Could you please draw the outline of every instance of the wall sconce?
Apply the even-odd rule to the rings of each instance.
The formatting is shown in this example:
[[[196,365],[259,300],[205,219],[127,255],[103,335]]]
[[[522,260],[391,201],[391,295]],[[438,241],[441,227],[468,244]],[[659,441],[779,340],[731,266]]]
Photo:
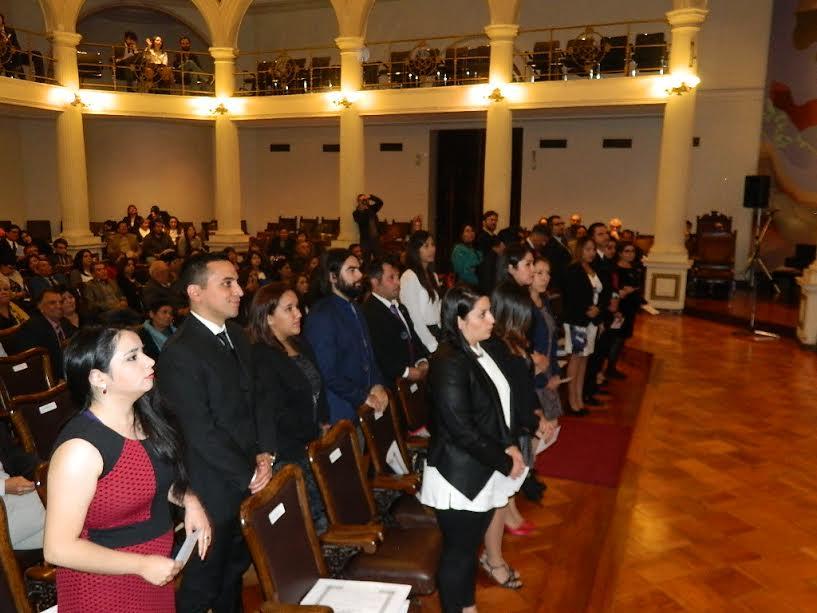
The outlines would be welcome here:
[[[700,84],[700,78],[696,75],[690,74],[688,75],[678,76],[674,77],[670,74],[664,90],[667,95],[677,95],[679,96],[692,91]]]
[[[228,113],[230,111],[224,103],[225,102],[220,102],[217,106],[210,111],[212,115],[217,115],[222,116]]]
[[[74,93],[74,99],[68,104],[71,106],[80,110],[84,110],[89,107],[83,101],[78,93]]]
[[[333,104],[344,109],[348,109],[354,104],[347,96],[341,96],[343,97],[333,99]]]
[[[502,91],[498,86],[491,91],[491,93],[486,97],[493,102],[500,102],[506,99]]]

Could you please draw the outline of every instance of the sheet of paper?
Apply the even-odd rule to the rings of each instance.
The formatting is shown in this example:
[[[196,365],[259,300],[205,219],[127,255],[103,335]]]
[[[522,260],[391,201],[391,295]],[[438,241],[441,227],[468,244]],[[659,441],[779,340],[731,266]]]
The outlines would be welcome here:
[[[58,605],[54,605],[54,606],[47,609],[41,612],[42,613],[57,613],[58,609]]]
[[[299,604],[312,605],[322,605],[331,607],[335,613],[400,613],[406,610],[406,602],[411,588],[407,585],[361,581],[354,581],[330,579],[319,579]]]
[[[398,475],[404,475],[410,473],[406,466],[396,440],[393,440],[386,453],[386,461],[390,468]]]
[[[555,443],[558,438],[561,428],[561,426],[557,426],[551,438],[547,440],[539,439],[537,447],[534,455],[537,455]]]
[[[660,311],[651,305],[649,304],[643,304],[641,307],[643,310],[652,315],[656,315],[660,314]]]
[[[186,564],[193,552],[197,544],[198,540],[197,530],[188,534],[183,544],[176,555],[175,560],[181,562],[183,566]]]

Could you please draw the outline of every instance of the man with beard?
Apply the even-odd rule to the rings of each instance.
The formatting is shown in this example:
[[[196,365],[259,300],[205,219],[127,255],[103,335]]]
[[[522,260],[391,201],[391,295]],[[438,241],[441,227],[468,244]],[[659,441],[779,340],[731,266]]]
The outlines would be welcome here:
[[[318,301],[310,311],[305,324],[305,336],[315,351],[319,369],[325,383],[332,424],[345,418],[355,420],[357,408],[364,402],[379,411],[385,410],[388,400],[383,378],[377,365],[366,320],[355,300],[363,293],[362,276],[359,259],[346,249],[332,249],[327,252],[323,272],[323,288],[325,297]]]

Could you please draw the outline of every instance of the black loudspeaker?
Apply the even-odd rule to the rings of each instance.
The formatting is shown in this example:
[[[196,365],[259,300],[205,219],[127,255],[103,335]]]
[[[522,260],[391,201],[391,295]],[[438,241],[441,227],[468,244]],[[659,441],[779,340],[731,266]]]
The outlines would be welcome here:
[[[743,204],[744,208],[768,208],[769,204],[770,190],[770,176],[766,175],[750,175],[745,177],[744,197]]]

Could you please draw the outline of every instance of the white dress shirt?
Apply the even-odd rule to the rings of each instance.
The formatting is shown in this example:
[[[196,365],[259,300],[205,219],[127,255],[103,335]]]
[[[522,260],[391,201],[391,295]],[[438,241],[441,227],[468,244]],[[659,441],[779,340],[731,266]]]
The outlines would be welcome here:
[[[427,327],[433,325],[440,326],[440,315],[441,301],[438,295],[433,301],[429,297],[428,293],[422,285],[414,271],[408,269],[401,275],[400,302],[406,307],[412,320],[415,332],[430,353],[434,353],[439,343]]]

